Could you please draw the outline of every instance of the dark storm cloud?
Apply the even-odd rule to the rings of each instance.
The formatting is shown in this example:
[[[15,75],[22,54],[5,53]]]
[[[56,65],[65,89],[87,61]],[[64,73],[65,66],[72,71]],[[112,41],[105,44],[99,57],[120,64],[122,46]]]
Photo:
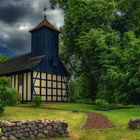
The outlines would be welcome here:
[[[0,7],[0,19],[5,22],[9,24],[14,23],[21,19],[22,17],[27,16],[27,14],[31,12],[32,10],[31,11],[31,6],[27,7],[25,6],[27,5],[22,4],[24,5],[15,5],[12,3],[8,3],[7,5],[1,6]]]
[[[0,54],[2,53],[1,50],[8,50],[6,49],[12,50],[16,53],[18,54],[25,53],[29,51],[30,51],[31,45],[30,38],[30,34],[28,31],[33,28],[42,20],[43,16],[43,10],[45,2],[45,0],[0,0],[0,48],[4,48],[2,49],[0,49]],[[62,10],[58,8],[55,9],[57,10],[49,10],[47,12],[47,16],[50,22],[58,27],[62,26],[63,24],[63,18],[64,14]],[[49,0],[47,1],[47,5],[48,9],[51,6]]]
[[[30,51],[30,48],[27,48],[29,47],[30,39],[30,38],[27,38],[28,37],[29,37],[29,36],[25,34],[26,35],[26,38],[23,37],[19,36],[18,37],[18,33],[17,36],[14,36],[10,38],[7,42],[8,47],[9,46],[12,46],[12,49],[16,51],[18,54],[19,51],[22,52]],[[27,47],[25,46],[29,46]]]

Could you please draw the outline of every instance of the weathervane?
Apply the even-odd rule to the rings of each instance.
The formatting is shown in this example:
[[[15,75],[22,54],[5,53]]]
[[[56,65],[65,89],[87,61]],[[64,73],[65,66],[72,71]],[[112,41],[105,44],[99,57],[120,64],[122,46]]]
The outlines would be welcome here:
[[[44,14],[44,19],[46,19],[47,15],[47,4],[46,0],[45,1],[45,6],[43,10]]]

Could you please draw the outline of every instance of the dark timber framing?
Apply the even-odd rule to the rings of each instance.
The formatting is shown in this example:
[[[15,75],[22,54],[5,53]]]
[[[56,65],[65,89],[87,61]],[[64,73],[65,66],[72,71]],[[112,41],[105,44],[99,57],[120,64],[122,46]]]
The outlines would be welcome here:
[[[19,77],[20,79],[20,74],[18,74],[18,92],[19,90],[19,79],[20,81]]]
[[[46,102],[65,102],[68,100],[67,87],[67,78],[66,76],[53,74],[36,71],[29,71],[31,72],[26,72],[15,74],[14,73],[12,77],[11,75],[12,82],[13,80],[14,87],[18,89],[21,93],[22,101],[24,102],[28,102],[33,101],[33,97],[37,95],[39,95],[42,99],[42,101]],[[30,87],[29,87],[29,83],[31,84]],[[23,79],[22,80],[22,81],[19,80]],[[30,88],[30,90],[29,90],[28,88]],[[30,93],[28,92],[30,91]]]
[[[28,101],[28,73],[26,73],[26,101]]]
[[[22,100],[24,103],[24,73],[22,73]]]
[[[34,91],[33,84],[33,70],[31,73],[31,101],[33,101],[33,89]]]
[[[53,85],[53,80],[52,82],[53,78],[53,75],[51,73],[51,89],[50,87],[51,91],[51,99],[53,102],[53,87],[52,89]]]
[[[42,96],[42,73],[40,71],[40,96]]]
[[[67,100],[67,91],[65,90],[67,90],[66,86],[67,88],[67,83],[64,79],[63,76],[60,75],[44,73],[45,75],[45,77],[42,77],[43,72],[35,71],[34,72],[32,72],[33,80],[32,84],[33,96],[38,95],[43,98],[43,101],[54,102],[66,102]],[[37,87],[36,83],[38,80],[39,84]],[[60,80],[59,78],[58,80],[58,76],[61,76]],[[48,86],[48,82],[50,82],[50,86]],[[50,79],[49,80],[48,75],[50,75]],[[45,87],[44,84],[42,86],[42,82],[43,83],[45,83]],[[60,87],[59,88],[58,83],[60,83]],[[36,88],[39,92],[38,94],[36,90]],[[56,78],[54,80],[54,75],[55,75]],[[63,84],[65,84],[65,87],[63,87]],[[65,95],[62,94],[65,92]],[[43,93],[44,91],[45,93],[45,94]],[[35,72],[36,72],[36,76],[35,73]],[[38,76],[39,74],[39,78]],[[58,91],[59,89],[59,93]],[[46,82],[43,82],[44,81]]]
[[[16,75],[14,73],[14,87],[16,87]]]
[[[58,75],[56,75],[56,82],[57,80],[56,85],[56,101],[58,101]]]
[[[48,101],[48,84],[47,79],[48,77],[46,72],[46,101]]]
[[[24,102],[28,102],[32,101],[33,94],[31,93],[33,93],[32,86],[33,88],[32,84],[33,85],[32,81],[33,83],[32,72],[30,71],[26,72],[23,72],[15,74],[14,74],[8,77],[11,77],[11,81],[14,88],[18,91],[21,96],[21,101]],[[32,90],[29,90],[30,89]]]

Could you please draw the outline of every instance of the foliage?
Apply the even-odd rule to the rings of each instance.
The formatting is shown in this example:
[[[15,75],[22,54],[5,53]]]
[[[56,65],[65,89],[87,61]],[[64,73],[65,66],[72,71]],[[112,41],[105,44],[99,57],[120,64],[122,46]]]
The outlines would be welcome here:
[[[110,110],[123,109],[133,108],[133,106],[123,105],[125,104],[119,104],[115,103],[109,104],[106,100],[102,99],[98,98],[100,99],[96,99],[94,102],[95,107],[93,107],[97,110],[106,111]]]
[[[69,0],[52,0],[52,4],[55,5],[59,4],[65,11],[65,24],[62,31],[63,35],[61,37],[62,43],[60,50],[61,55],[74,78],[74,87],[72,96],[79,99],[87,99],[91,98],[92,100],[97,98],[106,100],[110,103],[129,103],[139,101],[140,97],[140,46],[139,48],[140,40],[140,33],[139,35],[140,27],[140,0],[127,0],[127,4],[125,0],[75,0],[77,1]],[[136,98],[133,100],[131,99]]]
[[[8,105],[14,105],[18,103],[19,103],[19,96],[16,90],[16,89],[13,88],[11,84],[11,79],[7,77],[0,77],[0,100],[4,102],[3,103],[7,106]]]
[[[0,114],[4,114],[3,113],[5,109],[5,105],[4,102],[0,101]]]
[[[70,102],[74,102],[77,101],[78,97],[79,98],[77,94],[75,94],[75,89],[76,85],[75,87],[75,81],[74,80],[70,80],[68,84],[68,88],[69,100]]]
[[[6,56],[0,56],[0,63],[2,63],[8,59],[8,57]]]
[[[108,102],[106,100],[100,99],[96,99],[95,102],[96,107],[94,108],[97,110],[110,110],[110,106]]]
[[[83,99],[92,100],[95,98],[95,94],[94,94],[91,95],[90,91],[94,91],[91,93],[94,93],[95,90],[93,84],[95,84],[95,82],[93,78],[93,77],[90,76],[90,74],[84,73],[82,74],[78,77],[77,78],[76,80],[71,80],[69,83],[69,93],[70,101],[82,101]]]
[[[69,1],[66,0],[50,0],[51,4],[51,8],[54,9],[55,9],[55,8],[59,2],[59,6],[64,8],[64,9],[68,8],[65,6],[67,6],[67,2]]]
[[[118,11],[117,16],[113,27],[117,30],[119,30],[119,32],[124,34],[126,32],[130,31],[134,31],[136,35],[140,36],[139,35],[140,27],[140,1],[138,0],[127,0],[127,4],[125,0],[116,0],[118,4],[117,8],[117,10],[118,8],[117,13]]]
[[[101,57],[101,62],[103,66],[104,71],[102,71],[100,88],[98,96],[103,98],[109,101],[109,102],[113,102],[111,101],[118,103],[118,102],[125,103],[129,101],[131,99],[128,97],[132,97],[132,95],[139,94],[140,94],[140,75],[139,71],[140,61],[140,49],[139,45],[140,43],[140,39],[135,37],[134,33],[130,32],[126,32],[123,38],[123,44],[121,44],[121,49],[117,47],[115,47],[111,48],[110,53],[111,54],[103,54],[102,59]],[[110,59],[111,57],[111,61]]]
[[[108,107],[109,105],[110,104],[106,101],[102,99],[96,99],[95,101],[95,105],[97,105],[103,107]]]
[[[42,100],[40,96],[38,95],[37,97],[37,95],[33,97],[33,104],[36,106],[40,106],[42,104]]]

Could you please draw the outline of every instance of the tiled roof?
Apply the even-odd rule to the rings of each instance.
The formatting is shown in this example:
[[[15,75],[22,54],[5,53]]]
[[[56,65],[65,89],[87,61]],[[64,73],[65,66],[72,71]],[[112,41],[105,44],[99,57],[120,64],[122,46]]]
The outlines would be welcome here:
[[[30,32],[34,31],[43,27],[47,27],[56,31],[61,32],[53,26],[47,19],[43,19],[35,28],[30,31]]]
[[[0,65],[0,75],[4,75],[18,72],[28,70],[30,70],[40,63],[41,61],[44,57],[44,55],[36,57],[31,58],[33,57],[31,57],[31,53],[27,53],[29,54],[26,54],[14,57],[8,60],[1,64]]]

